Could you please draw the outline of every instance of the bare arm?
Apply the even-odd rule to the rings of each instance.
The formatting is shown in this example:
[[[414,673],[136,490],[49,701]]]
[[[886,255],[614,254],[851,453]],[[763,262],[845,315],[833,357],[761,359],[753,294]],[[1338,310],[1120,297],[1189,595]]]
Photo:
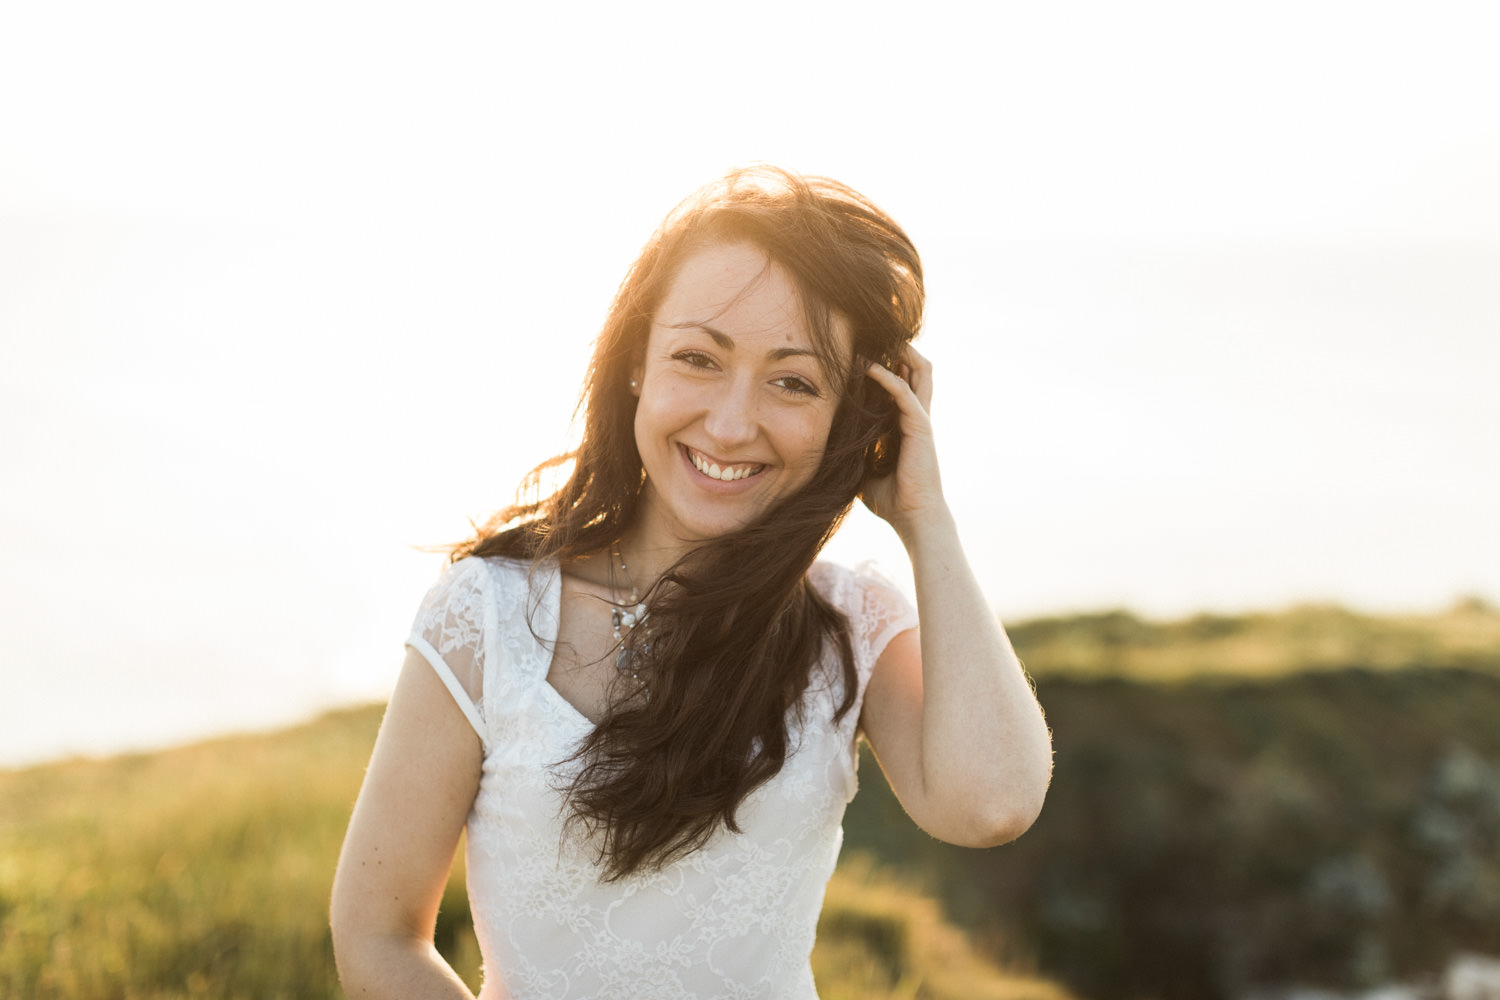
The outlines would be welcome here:
[[[344,843],[333,887],[331,921],[335,954],[342,986],[349,998],[430,998],[434,1000],[473,1000],[473,994],[435,950],[433,936],[438,908],[460,834],[478,787],[482,755],[479,739],[432,668],[414,651],[409,651],[396,690],[392,695]]]
[[[877,661],[864,702],[862,725],[895,793],[918,825],[937,838],[967,846],[991,846],[1020,837],[1039,814],[1051,774],[1051,739],[1040,706],[999,622],[985,600],[964,553],[951,512],[943,498],[927,410],[931,397],[931,366],[913,349],[908,349],[909,383],[876,364],[869,373],[895,397],[902,413],[902,448],[897,472],[867,488],[864,501],[897,530],[912,560],[921,628],[895,637]]]

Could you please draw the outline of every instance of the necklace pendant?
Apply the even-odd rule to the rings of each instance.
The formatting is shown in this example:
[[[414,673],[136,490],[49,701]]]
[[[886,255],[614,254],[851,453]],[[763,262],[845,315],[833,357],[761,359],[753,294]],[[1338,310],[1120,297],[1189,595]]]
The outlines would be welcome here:
[[[634,675],[633,662],[634,657],[629,649],[622,647],[617,651],[616,658],[616,668],[619,673]]]

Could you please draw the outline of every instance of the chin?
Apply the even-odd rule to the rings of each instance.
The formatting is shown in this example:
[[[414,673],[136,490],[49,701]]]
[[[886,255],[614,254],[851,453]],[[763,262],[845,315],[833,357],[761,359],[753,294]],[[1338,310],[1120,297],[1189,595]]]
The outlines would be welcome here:
[[[744,505],[734,510],[684,510],[668,518],[669,531],[681,542],[689,544],[701,544],[713,541],[739,531],[751,524],[765,512],[765,504]]]
[[[657,537],[690,546],[707,543],[742,530],[756,521],[788,494],[779,487],[785,485],[785,479],[766,481],[759,489],[734,496],[705,496],[699,484],[691,480],[670,480],[664,477],[647,478],[654,488],[642,512],[646,524],[655,523],[662,534]]]
[[[759,511],[747,517],[694,520],[681,525],[682,540],[686,542],[701,543],[711,542],[739,531],[751,524],[759,515]]]

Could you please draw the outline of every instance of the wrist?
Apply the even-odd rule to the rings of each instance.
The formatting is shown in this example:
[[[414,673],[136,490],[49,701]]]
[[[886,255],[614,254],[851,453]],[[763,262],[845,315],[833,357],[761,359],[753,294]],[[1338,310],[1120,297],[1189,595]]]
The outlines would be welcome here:
[[[890,523],[910,555],[918,548],[924,548],[935,543],[942,544],[957,538],[956,521],[947,503],[943,502],[931,507],[912,511],[899,519],[893,518]]]

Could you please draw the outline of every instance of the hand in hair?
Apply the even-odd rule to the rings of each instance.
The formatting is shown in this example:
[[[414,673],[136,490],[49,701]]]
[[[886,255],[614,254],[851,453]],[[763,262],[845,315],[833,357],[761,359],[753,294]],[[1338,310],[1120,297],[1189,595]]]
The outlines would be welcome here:
[[[946,506],[942,491],[930,415],[933,382],[931,363],[908,343],[899,374],[877,363],[870,363],[867,373],[893,397],[900,412],[901,446],[896,470],[891,474],[866,484],[860,498],[871,511],[888,522],[905,540],[913,527],[925,517],[944,514]]]
[[[893,525],[911,557],[921,628],[895,636],[878,661],[869,684],[861,718],[862,726],[893,790],[915,822],[936,838],[967,846],[993,846],[1014,839],[1031,825],[1041,808],[1051,774],[1051,736],[1023,669],[974,576],[942,492],[929,413],[932,390],[932,365],[909,346],[898,374],[872,363],[868,374],[896,400],[902,437],[896,472],[868,484],[861,496],[869,508]]]

